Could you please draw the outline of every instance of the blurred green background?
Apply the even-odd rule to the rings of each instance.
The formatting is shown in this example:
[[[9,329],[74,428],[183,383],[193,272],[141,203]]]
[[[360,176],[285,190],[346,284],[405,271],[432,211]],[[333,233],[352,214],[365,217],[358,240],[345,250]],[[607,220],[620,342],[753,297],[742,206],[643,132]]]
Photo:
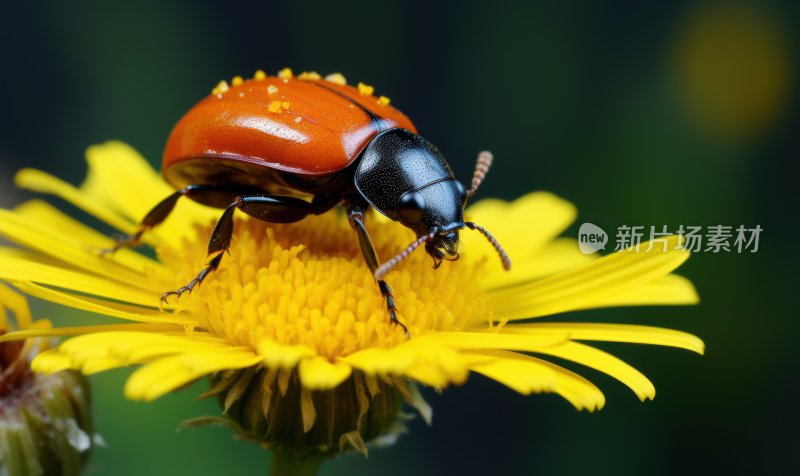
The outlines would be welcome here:
[[[660,325],[694,332],[705,340],[708,354],[702,358],[680,350],[624,345],[602,345],[636,366],[655,382],[659,397],[642,405],[624,386],[597,372],[579,369],[607,393],[607,408],[595,414],[579,413],[556,396],[523,396],[474,375],[465,387],[427,394],[435,412],[432,428],[417,420],[394,448],[371,451],[369,461],[349,454],[325,465],[321,474],[620,474],[789,473],[798,471],[798,371],[796,289],[797,192],[795,175],[798,146],[797,68],[798,2],[478,2],[224,2],[52,2],[5,3],[0,33],[2,110],[0,117],[0,204],[8,207],[30,196],[12,188],[14,170],[32,165],[79,184],[86,169],[82,151],[91,144],[117,138],[131,144],[158,166],[165,139],[178,118],[223,78],[290,66],[296,71],[342,72],[349,80],[370,83],[413,119],[422,134],[444,152],[460,178],[470,176],[476,151],[490,148],[498,159],[480,194],[511,199],[531,190],[547,189],[579,206],[578,222],[591,221],[611,231],[620,225],[760,225],[764,228],[758,253],[698,253],[679,271],[696,282],[703,303],[693,308],[639,308],[583,312],[567,318]],[[234,441],[222,427],[175,431],[180,420],[219,411],[213,403],[193,401],[202,388],[177,393],[151,404],[126,401],[121,394],[126,371],[94,376],[96,424],[109,446],[97,449],[86,474],[264,474],[268,456],[254,445]],[[76,316],[35,302],[39,315]]]

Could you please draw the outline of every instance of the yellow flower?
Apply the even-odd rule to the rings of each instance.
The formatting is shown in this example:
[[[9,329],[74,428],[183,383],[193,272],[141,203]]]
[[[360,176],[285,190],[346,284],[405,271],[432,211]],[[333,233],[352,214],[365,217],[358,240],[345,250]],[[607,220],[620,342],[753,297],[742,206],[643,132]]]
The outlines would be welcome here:
[[[214,373],[215,391],[223,391],[228,411],[255,386],[278,390],[283,398],[295,391],[301,404],[302,432],[313,431],[323,401],[313,396],[351,386],[361,402],[393,387],[414,401],[408,380],[437,388],[464,383],[471,371],[482,374],[524,394],[547,392],[559,394],[579,409],[593,410],[604,406],[604,394],[584,377],[547,359],[554,357],[599,370],[623,382],[642,400],[655,397],[654,386],[642,373],[615,357],[584,342],[607,341],[673,346],[701,353],[704,345],[697,337],[678,331],[646,326],[572,322],[556,318],[541,323],[529,320],[576,310],[614,306],[695,304],[699,299],[689,280],[670,273],[688,258],[688,251],[674,249],[678,238],[670,238],[669,250],[627,251],[599,258],[582,255],[573,239],[557,238],[576,217],[575,207],[550,193],[538,192],[509,203],[486,199],[467,209],[466,216],[492,231],[514,261],[514,270],[504,273],[494,251],[478,233],[463,233],[462,259],[433,270],[427,253],[416,252],[388,274],[400,315],[413,337],[407,339],[400,327],[391,325],[373,277],[361,257],[357,240],[342,213],[335,211],[288,225],[267,224],[239,216],[230,256],[200,287],[159,311],[160,295],[187,283],[203,265],[207,238],[220,212],[184,200],[166,222],[143,236],[146,243],[156,248],[157,260],[126,249],[105,257],[96,251],[114,245],[109,238],[37,199],[0,213],[0,234],[23,247],[0,249],[0,277],[32,296],[112,317],[125,323],[17,332],[0,340],[36,335],[77,335],[34,359],[33,369],[48,373],[72,367],[90,373],[140,363],[127,382],[124,393],[131,399],[152,400],[201,377]],[[59,196],[123,233],[133,233],[142,215],[172,191],[142,158],[125,144],[111,142],[88,149],[89,176],[78,189],[40,171],[22,170],[16,178],[19,186]],[[413,237],[408,229],[373,214],[367,220],[380,257],[395,256]],[[271,389],[260,395],[265,421],[277,395]]]

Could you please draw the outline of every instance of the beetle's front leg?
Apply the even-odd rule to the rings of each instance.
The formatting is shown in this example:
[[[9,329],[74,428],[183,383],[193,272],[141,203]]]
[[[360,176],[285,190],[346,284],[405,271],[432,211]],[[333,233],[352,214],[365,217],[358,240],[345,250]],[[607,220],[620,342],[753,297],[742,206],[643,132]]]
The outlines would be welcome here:
[[[351,203],[348,204],[347,213],[350,225],[357,233],[362,254],[371,272],[374,274],[379,265],[377,254],[364,224],[365,220],[364,212],[361,206]],[[396,313],[397,310],[391,288],[385,280],[381,279],[377,281],[381,294],[386,301],[391,323],[398,325],[402,328],[407,338],[411,336],[406,326],[398,320]]]

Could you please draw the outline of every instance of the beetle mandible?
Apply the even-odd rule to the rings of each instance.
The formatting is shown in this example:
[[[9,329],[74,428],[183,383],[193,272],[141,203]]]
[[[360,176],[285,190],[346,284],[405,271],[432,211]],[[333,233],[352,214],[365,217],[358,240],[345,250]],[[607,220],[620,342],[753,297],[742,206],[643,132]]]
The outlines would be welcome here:
[[[202,282],[217,267],[232,241],[234,211],[239,210],[258,220],[274,223],[288,223],[325,212],[341,203],[346,207],[349,223],[358,236],[361,252],[385,299],[391,322],[400,325],[408,336],[407,327],[398,320],[391,288],[383,278],[388,271],[422,244],[437,269],[444,260],[458,260],[459,231],[465,228],[481,232],[497,251],[505,269],[510,269],[510,259],[496,240],[483,228],[462,218],[467,199],[475,193],[491,165],[492,157],[489,152],[480,152],[469,191],[457,180],[437,148],[416,133],[416,128],[403,113],[389,105],[389,98],[372,96],[372,88],[359,82],[358,88],[346,85],[341,74],[322,78],[317,73],[304,73],[295,78],[287,68],[275,78],[258,71],[253,79],[235,78],[230,86],[223,82],[181,118],[168,139],[163,158],[162,176],[177,190],[146,214],[135,233],[120,239],[109,252],[138,244],[143,233],[164,221],[182,196],[224,210],[210,238],[206,266],[187,285],[163,295],[162,304],[172,295],[181,296]],[[398,255],[381,264],[365,226],[365,213],[369,207],[415,231],[417,239]],[[313,196],[309,202],[299,196]]]

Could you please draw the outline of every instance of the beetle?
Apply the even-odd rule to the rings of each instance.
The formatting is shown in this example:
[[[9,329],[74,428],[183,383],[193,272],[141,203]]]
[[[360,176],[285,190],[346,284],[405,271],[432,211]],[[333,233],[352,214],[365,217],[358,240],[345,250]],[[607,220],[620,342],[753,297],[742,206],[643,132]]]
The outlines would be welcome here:
[[[483,228],[462,218],[467,199],[475,193],[492,163],[491,153],[480,153],[469,191],[455,177],[440,151],[417,133],[415,126],[403,113],[389,105],[389,98],[372,96],[372,88],[359,82],[358,88],[346,85],[341,74],[323,78],[313,72],[294,77],[287,68],[274,78],[258,71],[253,79],[234,78],[230,86],[224,81],[180,119],[169,136],[163,156],[162,177],[177,190],[147,213],[134,234],[118,239],[111,251],[139,244],[142,234],[165,220],[182,196],[224,210],[210,237],[206,266],[186,286],[163,294],[162,305],[173,295],[178,297],[194,288],[219,267],[223,254],[231,245],[234,211],[239,210],[258,220],[274,223],[289,223],[326,212],[341,203],[345,206],[349,223],[357,235],[364,260],[374,276],[386,304],[391,323],[400,325],[408,336],[407,327],[398,320],[392,290],[383,277],[393,267],[423,243],[436,268],[445,260],[458,260],[459,230],[466,228],[481,232],[495,248],[506,270],[512,265],[501,245]],[[365,213],[369,207],[413,230],[418,238],[394,258],[381,264],[365,226]]]

